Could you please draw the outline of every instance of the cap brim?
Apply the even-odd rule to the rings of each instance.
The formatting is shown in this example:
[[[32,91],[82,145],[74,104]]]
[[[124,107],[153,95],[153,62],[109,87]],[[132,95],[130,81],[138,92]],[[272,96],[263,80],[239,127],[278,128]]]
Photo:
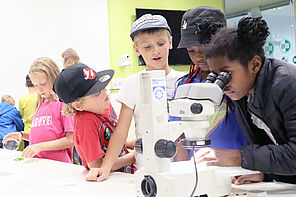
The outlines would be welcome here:
[[[134,38],[136,35],[137,34],[144,31],[152,29],[165,29],[169,31],[172,36],[171,29],[168,27],[159,27],[155,26],[157,27],[148,27],[137,30],[130,34],[131,39],[134,40]]]
[[[199,42],[198,41],[195,35],[196,34],[188,34],[183,36],[182,34],[178,47],[176,48],[186,48],[194,46],[201,46],[203,45]]]
[[[90,88],[88,92],[83,95],[83,97],[91,95],[96,94],[100,91],[102,90],[108,85],[112,78],[114,74],[114,70],[113,70],[109,69],[111,70],[107,70],[101,71],[96,73],[97,77],[97,80],[95,84]]]

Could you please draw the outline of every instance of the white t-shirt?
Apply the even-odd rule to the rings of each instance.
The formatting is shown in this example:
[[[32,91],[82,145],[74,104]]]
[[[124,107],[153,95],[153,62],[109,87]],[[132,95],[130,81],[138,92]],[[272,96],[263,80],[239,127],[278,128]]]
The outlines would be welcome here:
[[[119,91],[116,100],[117,100],[121,103],[123,103],[128,107],[134,110],[134,115],[133,115],[135,122],[135,135],[137,139],[142,137],[142,133],[140,132],[144,129],[142,129],[142,123],[138,120],[140,120],[140,108],[139,110],[140,102],[139,77],[139,73],[135,73],[129,76]],[[169,100],[173,98],[174,93],[176,86],[176,81],[186,73],[176,71],[172,69],[171,70],[166,77],[166,83],[167,99]],[[142,167],[143,163],[142,154],[135,153],[136,160],[136,164],[138,169]],[[144,70],[140,72],[141,73],[142,72],[146,72],[146,70]]]

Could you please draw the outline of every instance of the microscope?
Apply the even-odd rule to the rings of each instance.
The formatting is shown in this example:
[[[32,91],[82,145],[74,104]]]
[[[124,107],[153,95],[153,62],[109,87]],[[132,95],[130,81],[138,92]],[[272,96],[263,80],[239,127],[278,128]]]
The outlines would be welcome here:
[[[243,173],[234,174],[241,167],[224,167],[200,165],[196,168],[192,161],[170,162],[176,151],[175,141],[183,132],[186,138],[181,141],[183,147],[192,149],[210,146],[210,140],[206,138],[207,130],[209,126],[208,117],[214,114],[215,105],[220,105],[223,98],[223,88],[228,82],[230,78],[230,73],[223,72],[218,75],[211,73],[205,83],[186,84],[179,86],[176,92],[175,99],[169,102],[169,115],[181,117],[181,121],[168,122],[168,113],[166,93],[165,71],[148,71],[140,73],[139,79],[140,95],[140,102],[141,114],[140,119],[144,124],[143,126],[142,137],[137,140],[135,148],[137,152],[143,154],[144,162],[143,168],[137,170],[135,174],[136,196],[153,197],[184,197],[206,195],[210,197],[225,196],[230,194],[231,190],[231,181],[232,177]],[[251,174],[251,171],[244,174]]]

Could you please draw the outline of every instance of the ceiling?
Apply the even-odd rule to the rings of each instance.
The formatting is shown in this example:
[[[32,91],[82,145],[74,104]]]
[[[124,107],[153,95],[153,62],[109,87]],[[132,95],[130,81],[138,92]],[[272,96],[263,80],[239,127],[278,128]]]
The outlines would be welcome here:
[[[230,18],[242,15],[247,13],[251,8],[254,8],[259,7],[261,11],[262,10],[270,9],[276,7],[285,5],[289,4],[291,0],[224,0],[224,7],[225,13],[227,18]]]

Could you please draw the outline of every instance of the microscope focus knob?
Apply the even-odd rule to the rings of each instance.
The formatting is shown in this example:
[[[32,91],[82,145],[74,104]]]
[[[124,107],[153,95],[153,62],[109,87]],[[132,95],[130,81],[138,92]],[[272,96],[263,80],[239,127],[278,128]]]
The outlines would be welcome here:
[[[193,103],[190,108],[191,112],[194,114],[200,114],[203,110],[203,106],[199,103]]]
[[[156,155],[161,158],[169,158],[173,157],[176,153],[176,147],[175,143],[169,140],[161,139],[155,143],[154,150]]]
[[[135,151],[138,153],[143,153],[143,147],[142,142],[142,138],[140,138],[136,140],[135,145]]]

